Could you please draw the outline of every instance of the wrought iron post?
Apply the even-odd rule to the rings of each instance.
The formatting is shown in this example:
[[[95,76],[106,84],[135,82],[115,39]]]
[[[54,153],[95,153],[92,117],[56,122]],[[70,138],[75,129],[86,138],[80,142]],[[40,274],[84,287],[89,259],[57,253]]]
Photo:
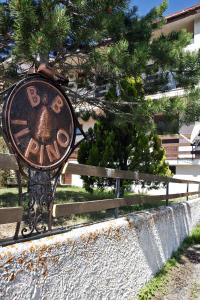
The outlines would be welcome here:
[[[19,171],[14,172],[16,173],[17,182],[18,186],[18,205],[21,206],[22,206],[22,188],[21,175]],[[21,222],[17,222],[16,228],[15,231],[14,239],[18,239],[18,237],[20,229]]]
[[[51,180],[49,171],[43,172],[31,170],[29,168],[29,173],[28,192],[29,196],[28,209],[28,227],[23,228],[22,233],[23,236],[30,236],[33,232],[40,233],[47,231],[46,223],[49,224],[50,215],[49,210],[50,205],[53,201],[53,197]],[[49,230],[51,227],[48,226]]]
[[[120,198],[120,187],[121,181],[120,183],[120,178],[116,178],[115,191],[116,198]],[[119,214],[119,208],[115,208],[114,210],[114,214],[115,218],[118,218]]]
[[[169,204],[169,183],[167,183],[166,188],[166,206],[170,205]]]
[[[187,187],[186,192],[187,193],[189,193],[189,183],[187,183]],[[187,194],[186,199],[187,202],[189,199],[189,195]]]

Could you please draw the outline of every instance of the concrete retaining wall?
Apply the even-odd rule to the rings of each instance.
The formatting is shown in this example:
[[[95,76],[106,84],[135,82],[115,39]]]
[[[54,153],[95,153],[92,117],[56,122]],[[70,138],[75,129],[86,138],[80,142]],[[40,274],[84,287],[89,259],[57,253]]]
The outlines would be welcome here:
[[[188,234],[200,219],[200,201],[196,199],[185,203],[130,215],[126,217],[76,229],[66,233],[33,241],[0,248],[0,299],[9,300],[51,299],[62,300],[95,300],[107,299],[112,300],[135,299],[138,291],[162,266],[171,255],[173,251],[177,249],[181,242]]]

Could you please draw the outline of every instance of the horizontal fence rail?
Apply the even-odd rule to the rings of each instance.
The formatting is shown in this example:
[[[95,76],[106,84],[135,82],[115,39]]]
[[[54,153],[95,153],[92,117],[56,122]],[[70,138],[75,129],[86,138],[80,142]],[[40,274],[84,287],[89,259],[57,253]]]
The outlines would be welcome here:
[[[20,224],[21,223],[24,211],[22,206],[17,206],[19,207],[6,207],[0,208],[0,224],[16,223],[15,233],[14,235],[14,239],[17,239],[18,237],[19,232]],[[19,175],[19,168],[15,155],[11,154],[8,154],[0,153],[0,169],[7,170],[14,170],[16,173],[17,177],[17,181],[18,181]],[[20,199],[21,195],[19,195]],[[18,201],[19,205],[20,201]]]
[[[161,176],[136,172],[92,166],[88,165],[68,163],[63,170],[63,173],[80,175],[85,176],[90,176],[110,178],[117,179],[126,179],[136,181],[149,181],[162,182],[166,184],[166,195],[135,195],[131,197],[125,198],[106,199],[102,200],[89,201],[72,203],[56,204],[53,207],[53,217],[65,217],[69,216],[73,214],[77,214],[86,213],[111,209],[115,209],[120,207],[134,205],[134,204],[157,203],[165,199],[168,206],[168,200],[173,199],[184,197],[188,197],[188,196],[200,194],[200,190],[191,192],[189,192],[189,184],[196,184],[200,187],[200,181],[178,179],[165,176]],[[169,194],[169,183],[176,183],[187,184],[187,192],[183,193]]]
[[[200,182],[198,181],[189,180],[185,180],[164,176],[162,176],[150,174],[146,174],[137,172],[129,171],[114,169],[99,167],[87,165],[79,164],[68,163],[65,167],[62,173],[66,173],[79,175],[88,176],[103,177],[116,179],[118,178],[123,179],[127,179],[135,181],[143,180],[146,181],[152,181],[168,183],[183,183],[200,184]]]
[[[19,169],[15,156],[12,154],[6,154],[0,153],[0,169],[9,170],[17,170]]]
[[[146,203],[159,205],[161,201],[165,200],[167,206],[169,200],[184,197],[188,200],[188,197],[192,195],[200,195],[200,181],[188,180],[181,179],[142,173],[137,172],[114,169],[78,164],[67,163],[62,172],[63,173],[99,177],[112,178],[116,180],[116,191],[114,199],[109,199],[90,201],[56,204],[51,207],[52,211],[52,217],[56,218],[63,217],[67,217],[73,214],[80,214],[107,210],[112,209],[116,218],[118,215],[118,209],[122,207]],[[165,183],[166,187],[166,195],[145,195],[137,194],[129,197],[119,198],[120,194],[120,180],[124,179],[134,181],[143,181],[161,183]],[[19,196],[18,207],[12,207],[0,208],[0,224],[17,223],[14,238],[17,239],[20,227],[20,222],[22,221],[25,211],[23,210],[21,197],[22,193],[22,189],[19,189]],[[0,169],[13,170],[16,172],[18,183],[19,181],[19,170],[17,162],[14,155],[10,154],[4,154],[0,153]],[[175,183],[186,184],[187,189],[185,193],[177,193],[169,194],[169,183]],[[196,184],[199,189],[196,191],[189,191],[189,184]]]
[[[107,199],[101,200],[89,201],[72,203],[60,204],[55,204],[53,207],[53,217],[64,217],[69,216],[73,214],[77,214],[93,212],[106,210],[109,209],[116,208],[133,205],[140,204],[150,203],[151,204],[164,200],[166,200],[166,195],[157,195],[153,196],[139,195],[135,195],[135,196],[124,198]],[[195,191],[193,192],[174,194],[172,194],[168,195],[168,199],[174,199],[187,196],[199,194],[199,191]]]
[[[16,222],[20,222],[22,219],[23,211],[23,207],[9,207],[7,208],[0,208],[0,224],[4,224]]]

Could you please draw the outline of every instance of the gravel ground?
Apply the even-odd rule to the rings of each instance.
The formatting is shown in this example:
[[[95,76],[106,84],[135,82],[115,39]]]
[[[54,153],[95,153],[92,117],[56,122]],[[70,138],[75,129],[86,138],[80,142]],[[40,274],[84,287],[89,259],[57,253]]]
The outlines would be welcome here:
[[[185,252],[181,259],[180,263],[170,272],[170,279],[165,287],[165,291],[161,293],[159,291],[151,300],[196,300],[194,299],[200,300],[200,245],[195,245],[195,246],[188,248]]]

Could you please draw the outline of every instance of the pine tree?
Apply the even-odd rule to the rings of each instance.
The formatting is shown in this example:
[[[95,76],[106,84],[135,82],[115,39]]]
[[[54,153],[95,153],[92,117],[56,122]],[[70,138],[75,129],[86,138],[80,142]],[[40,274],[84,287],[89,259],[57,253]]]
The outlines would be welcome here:
[[[190,42],[191,35],[183,31],[179,32],[174,32],[167,36],[162,35],[158,38],[152,40],[153,32],[164,24],[163,13],[167,6],[166,0],[159,6],[153,9],[145,17],[139,17],[135,5],[131,8],[128,0],[105,0],[97,1],[93,0],[53,1],[43,0],[39,1],[33,0],[11,0],[0,4],[0,36],[3,47],[13,40],[15,41],[14,54],[11,65],[13,74],[13,67],[24,61],[28,61],[37,65],[42,61],[48,62],[51,50],[56,54],[56,59],[50,64],[70,78],[72,71],[75,75],[75,84],[76,88],[66,87],[69,96],[74,105],[82,105],[89,103],[105,109],[120,111],[120,101],[114,105],[104,99],[98,99],[93,96],[96,87],[104,83],[108,83],[113,86],[125,76],[142,77],[144,81],[144,92],[155,92],[162,88],[163,82],[167,80],[166,71],[170,72],[179,82],[181,86],[189,88],[195,85],[199,79],[199,53],[192,53],[186,52],[182,49]],[[157,83],[150,86],[145,82],[145,76],[159,72],[159,79]],[[4,78],[8,79],[8,65],[4,73],[2,68],[1,75],[5,74]],[[152,62],[151,69],[148,63]]]
[[[1,65],[1,77],[8,84],[10,79],[9,75],[18,76],[17,69],[19,64],[27,60],[29,64],[33,63],[37,66],[43,61],[47,62],[51,51],[56,52],[56,59],[50,64],[70,79],[69,85],[64,87],[68,96],[75,108],[89,110],[96,106],[103,110],[106,116],[115,115],[112,119],[119,133],[122,127],[127,133],[130,125],[133,129],[133,137],[141,136],[140,145],[148,144],[144,137],[144,133],[148,135],[148,139],[155,141],[149,149],[157,145],[153,132],[153,113],[167,111],[170,115],[182,111],[186,120],[191,120],[190,116],[192,104],[198,102],[199,91],[195,90],[196,94],[191,98],[186,96],[183,101],[178,99],[168,100],[159,103],[155,103],[149,99],[145,101],[145,95],[161,90],[163,85],[166,81],[169,73],[178,81],[180,86],[188,90],[195,87],[200,78],[199,64],[200,52],[188,53],[184,49],[190,42],[191,34],[184,31],[173,32],[168,35],[162,35],[157,38],[153,38],[153,32],[161,27],[165,22],[163,14],[167,6],[166,0],[143,17],[138,17],[136,6],[130,7],[129,0],[60,0],[51,1],[43,0],[9,0],[0,5],[0,30],[1,42],[4,48],[11,40],[15,42],[11,63],[7,62],[5,67]],[[112,164],[116,163],[114,157],[115,147],[111,145],[117,137],[113,131],[107,134],[107,144],[104,156],[104,162],[111,156]],[[98,87],[104,84],[109,85],[111,95],[96,97]],[[155,83],[148,84],[148,76],[156,73],[160,75]],[[91,157],[98,155],[99,148],[93,146]],[[140,159],[148,159],[151,155],[147,151],[148,155],[140,154]],[[196,109],[194,118],[198,118],[200,110]],[[131,80],[126,90],[127,80]],[[155,160],[158,164],[163,158]]]
[[[143,103],[142,108],[143,112],[142,119],[140,108],[137,104],[134,108],[129,108],[129,112],[133,117],[125,122],[118,119],[117,115],[108,112],[106,115],[97,116],[97,120],[94,129],[90,128],[87,140],[81,144],[78,154],[78,159],[79,163],[99,166],[117,169],[128,170],[132,170],[146,173],[164,175],[170,175],[171,173],[168,166],[165,162],[165,152],[158,137],[151,117],[148,101],[140,99]],[[141,95],[142,84],[140,79],[134,80],[134,78],[127,78],[120,82],[121,88],[121,97],[126,99],[128,97],[136,97],[139,91]],[[96,186],[101,189],[108,186],[114,186],[115,181],[103,178],[83,176],[84,186],[88,191],[92,192],[93,188]],[[114,89],[110,89],[106,98],[111,100],[116,97]],[[123,187],[122,192],[128,182],[123,181],[122,186]],[[143,182],[143,184],[148,184],[147,182]]]

